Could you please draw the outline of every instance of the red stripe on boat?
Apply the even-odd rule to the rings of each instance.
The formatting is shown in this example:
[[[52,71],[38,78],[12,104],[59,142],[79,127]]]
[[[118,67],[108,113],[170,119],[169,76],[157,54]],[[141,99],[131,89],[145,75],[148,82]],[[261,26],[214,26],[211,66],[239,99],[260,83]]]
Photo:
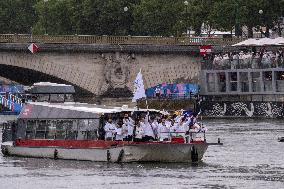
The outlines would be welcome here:
[[[119,145],[132,143],[133,142],[121,141],[109,141],[99,140],[95,141],[89,140],[47,140],[33,139],[35,140],[29,139],[17,139],[15,143],[16,146],[33,147],[55,147],[74,148],[108,148],[112,146],[116,146]]]
[[[95,140],[54,140],[34,139],[18,139],[14,142],[16,146],[29,147],[53,147],[74,148],[109,148],[114,146],[123,145],[129,145],[150,144],[180,144],[184,143],[184,139],[179,137],[176,138],[172,138],[174,139],[170,142],[171,141],[159,142],[156,141],[152,142],[147,142],[119,141],[115,141]],[[196,144],[205,143],[204,141],[193,141],[190,143]]]

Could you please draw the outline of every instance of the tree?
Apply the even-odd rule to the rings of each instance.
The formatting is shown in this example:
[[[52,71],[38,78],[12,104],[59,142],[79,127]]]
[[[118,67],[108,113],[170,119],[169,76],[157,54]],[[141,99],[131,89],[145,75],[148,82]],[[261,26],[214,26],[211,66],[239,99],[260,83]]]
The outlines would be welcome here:
[[[35,26],[35,33],[40,34],[50,34],[54,35],[59,34],[74,34],[74,25],[72,21],[73,16],[72,7],[72,2],[74,1],[66,0],[50,0],[46,1],[39,1],[36,5],[36,9],[39,15],[39,18]]]
[[[38,1],[36,0],[3,0],[1,1],[0,2],[0,23],[1,33],[22,33],[26,34],[31,32],[31,27],[33,26],[37,19],[37,15],[34,8],[34,4]]]
[[[211,18],[210,20],[210,15],[215,2],[218,2],[218,0],[191,0],[189,5],[190,19],[190,24],[192,28],[195,32],[195,35],[199,36],[201,34],[201,30],[202,24],[205,24],[211,26],[213,25],[212,20]]]
[[[217,1],[214,3],[212,11],[210,13],[210,20],[214,28],[215,28],[222,31],[233,31],[234,28],[235,30],[236,35],[240,35],[241,29],[240,29],[244,24],[244,19],[245,9],[242,5],[241,1],[227,0],[223,0],[221,1]]]
[[[166,36],[170,36],[175,35],[180,32],[176,30],[178,29],[183,22],[180,22],[183,20],[182,15],[185,9],[183,1],[179,0],[175,1],[169,0],[142,0],[140,4],[135,7],[134,14],[134,30],[137,35],[155,36],[159,36],[161,35]]]
[[[260,22],[262,26],[265,26],[266,30],[264,31],[260,30],[263,35],[264,33],[265,37],[269,37],[270,35],[269,31],[270,29],[274,29],[275,31],[275,26],[277,26],[279,22],[279,18],[281,17],[283,12],[284,2],[283,0],[270,0],[268,1],[264,0],[260,0],[259,3],[260,11],[261,9],[262,13],[260,16],[261,21]]]
[[[133,34],[132,28],[133,22],[133,14],[134,6],[140,2],[140,0],[103,0],[105,1],[97,0],[85,0],[83,4],[83,10],[80,27],[82,32],[86,34],[107,35],[129,35]]]

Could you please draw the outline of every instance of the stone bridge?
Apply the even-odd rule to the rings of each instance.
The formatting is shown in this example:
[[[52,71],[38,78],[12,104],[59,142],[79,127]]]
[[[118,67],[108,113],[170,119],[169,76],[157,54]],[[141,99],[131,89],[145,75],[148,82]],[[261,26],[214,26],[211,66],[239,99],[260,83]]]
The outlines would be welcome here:
[[[73,37],[70,41],[67,37],[65,41],[58,37],[54,40],[45,36],[40,37],[32,36],[30,38],[26,36],[12,35],[8,36],[0,35],[0,76],[4,77],[25,85],[30,85],[35,82],[44,81],[58,82],[72,84],[83,93],[88,93],[96,96],[115,97],[129,97],[133,88],[133,82],[137,73],[142,69],[144,80],[144,84],[146,88],[159,84],[164,83],[192,82],[197,83],[200,69],[199,45],[208,44],[203,41],[195,42],[190,44],[190,41],[175,39],[176,43],[168,39],[166,40],[156,39],[156,43],[152,41],[140,42],[131,41],[127,38],[119,40],[108,41],[103,39],[89,42],[81,42],[78,36]],[[31,42],[35,42],[39,47],[39,51],[33,55],[28,51],[27,47]]]

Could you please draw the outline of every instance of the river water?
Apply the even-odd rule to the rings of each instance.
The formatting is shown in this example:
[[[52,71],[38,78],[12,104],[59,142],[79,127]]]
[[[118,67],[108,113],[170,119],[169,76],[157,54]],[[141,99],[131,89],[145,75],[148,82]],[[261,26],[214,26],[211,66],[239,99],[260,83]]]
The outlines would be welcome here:
[[[60,160],[25,158],[13,157],[4,157],[0,154],[0,188],[7,189],[19,188],[23,189],[40,188],[46,189],[61,188],[69,188],[73,189],[84,188],[121,188],[125,189],[136,188],[161,188],[165,189],[186,188],[267,188],[275,189],[276,188],[284,188],[284,143],[278,142],[277,138],[284,135],[284,124],[282,120],[203,120],[204,124],[208,126],[207,140],[210,142],[216,142],[219,137],[224,144],[223,146],[209,146],[202,163],[197,164],[142,164],[138,163],[124,164],[114,164],[79,161]]]

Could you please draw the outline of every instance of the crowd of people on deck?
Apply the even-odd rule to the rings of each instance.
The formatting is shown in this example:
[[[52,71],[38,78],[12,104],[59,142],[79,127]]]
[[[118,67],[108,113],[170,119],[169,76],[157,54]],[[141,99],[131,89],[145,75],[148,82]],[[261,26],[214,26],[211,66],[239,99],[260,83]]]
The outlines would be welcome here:
[[[212,62],[215,69],[243,69],[250,68],[254,69],[261,68],[269,68],[284,67],[284,49],[280,49],[274,52],[265,50],[256,52],[246,51],[248,52],[242,51],[238,53],[236,52],[222,53],[213,55],[213,62]]]
[[[149,112],[145,115],[135,119],[126,113],[123,118],[120,118],[115,121],[111,118],[108,119],[104,126],[105,136],[105,140],[128,141],[142,142],[153,141],[169,141],[173,137],[180,137],[184,139],[184,141],[188,142],[194,138],[197,132],[205,132],[206,128],[201,125],[197,123],[198,114],[194,113],[191,114],[187,113],[182,113],[182,111],[178,111],[172,115],[168,115],[158,116],[154,115],[150,116]]]

